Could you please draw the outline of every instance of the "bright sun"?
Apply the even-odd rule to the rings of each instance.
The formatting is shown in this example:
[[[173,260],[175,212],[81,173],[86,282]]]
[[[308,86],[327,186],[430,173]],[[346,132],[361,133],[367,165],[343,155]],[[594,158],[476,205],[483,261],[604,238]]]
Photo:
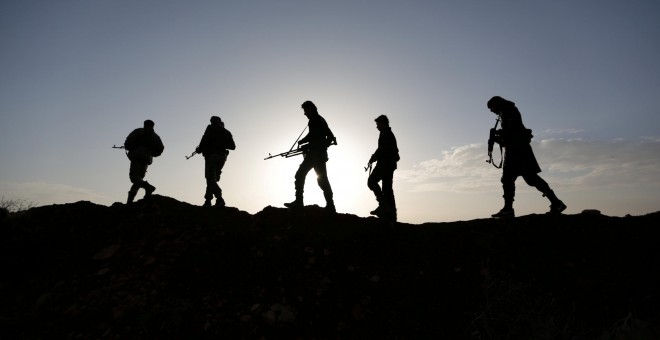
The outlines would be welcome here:
[[[362,158],[342,150],[341,154],[334,154],[333,150],[329,150],[329,159],[327,166],[329,180],[333,190],[335,204],[339,213],[349,213],[359,215],[367,215],[377,204],[371,192],[366,185],[368,174],[364,169],[367,164]],[[279,179],[278,183],[272,183],[268,189],[268,194],[273,202],[275,206],[283,206],[283,203],[295,200],[294,176],[302,160],[302,156],[290,157],[292,158],[272,159],[268,165],[273,177]],[[316,182],[316,173],[312,169],[308,174],[305,182],[304,201],[305,205],[316,205],[324,207],[326,203],[322,191]]]

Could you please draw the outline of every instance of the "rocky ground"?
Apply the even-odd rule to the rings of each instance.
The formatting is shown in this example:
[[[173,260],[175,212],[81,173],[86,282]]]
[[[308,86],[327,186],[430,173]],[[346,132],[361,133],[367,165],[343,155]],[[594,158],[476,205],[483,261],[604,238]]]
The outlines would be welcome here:
[[[165,338],[266,339],[660,339],[660,212],[643,216],[609,217],[593,212],[574,215],[532,215],[503,220],[487,219],[447,223],[393,224],[347,214],[329,215],[315,205],[296,212],[270,206],[254,215],[232,208],[202,208],[157,195],[127,206],[119,203],[109,207],[86,202],[39,207],[3,216],[0,231],[0,338],[143,339]]]

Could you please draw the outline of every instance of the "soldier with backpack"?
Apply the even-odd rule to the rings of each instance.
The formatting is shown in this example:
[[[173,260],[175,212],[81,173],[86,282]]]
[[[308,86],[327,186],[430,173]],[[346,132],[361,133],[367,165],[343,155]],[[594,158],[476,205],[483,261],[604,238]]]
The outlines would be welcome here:
[[[225,207],[225,202],[222,196],[222,191],[218,184],[222,170],[226,162],[229,150],[235,150],[235,144],[231,133],[225,128],[223,123],[220,118],[216,116],[212,116],[200,142],[195,152],[203,154],[205,161],[205,175],[206,181],[205,202],[202,206],[211,206],[211,200],[216,197],[216,207]]]
[[[145,190],[145,197],[149,197],[154,192],[156,188],[144,180],[148,166],[152,164],[153,158],[161,155],[164,149],[164,146],[160,138],[154,131],[154,122],[151,120],[145,120],[142,128],[138,128],[132,131],[127,137],[124,144],[130,163],[129,177],[132,183],[132,185],[128,193],[127,203],[132,203],[140,187]]]

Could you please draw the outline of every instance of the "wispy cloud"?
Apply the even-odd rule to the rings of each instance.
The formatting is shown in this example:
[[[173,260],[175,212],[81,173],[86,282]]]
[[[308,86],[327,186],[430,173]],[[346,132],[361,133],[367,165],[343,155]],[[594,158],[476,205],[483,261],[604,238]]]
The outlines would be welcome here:
[[[395,174],[397,180],[410,183],[412,191],[446,191],[453,192],[487,190],[494,190],[497,186],[499,174],[493,167],[486,163],[486,146],[482,144],[471,144],[442,151],[440,157],[424,161],[416,165],[411,169],[399,169]]]
[[[576,188],[601,187],[660,187],[660,139],[646,137],[638,140],[590,141],[579,139],[547,139],[533,142],[532,146],[543,171],[541,175],[555,187]],[[440,152],[440,157],[421,162],[410,169],[399,169],[396,174],[398,180],[407,183],[412,191],[470,192],[500,190],[499,180],[501,172],[485,162],[486,158],[486,146],[482,144],[471,144]],[[499,163],[499,153],[496,149],[495,156]]]
[[[569,135],[574,135],[580,133],[581,133],[585,130],[580,129],[570,128],[558,128],[556,129],[546,129],[542,131],[540,135],[545,136],[550,136]]]
[[[102,195],[96,193],[89,189],[62,184],[42,182],[0,182],[0,191],[5,199],[20,199],[29,201],[35,203],[36,205],[57,203],[58,204],[74,202],[83,200],[95,202],[108,202],[112,200]]]

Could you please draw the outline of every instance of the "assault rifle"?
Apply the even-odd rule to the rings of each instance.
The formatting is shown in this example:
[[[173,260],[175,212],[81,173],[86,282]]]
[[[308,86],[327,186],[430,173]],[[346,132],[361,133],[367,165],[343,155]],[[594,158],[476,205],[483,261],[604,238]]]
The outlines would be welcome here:
[[[293,148],[297,143],[300,139],[302,135],[305,131],[307,129],[308,125],[307,125],[296,140],[292,145],[289,151],[281,153],[276,155],[271,155],[269,152],[269,156],[264,159],[265,160],[280,156],[287,158],[295,156],[302,154],[308,150],[304,147],[308,144],[299,145],[298,149],[293,150]]]
[[[308,143],[304,143],[306,144],[300,144],[298,148],[294,149],[290,149],[289,151],[283,152],[275,155],[271,155],[270,152],[268,157],[264,158],[264,160],[266,160],[280,156],[287,158],[303,154],[308,152],[310,148]],[[331,141],[329,145],[337,145],[336,139]]]
[[[125,146],[119,146],[113,145],[112,148],[115,149],[124,149],[125,151],[126,156],[128,157],[129,152],[130,151],[126,150]],[[130,157],[129,158],[130,160]]]
[[[306,126],[291,147],[289,151],[283,152],[275,155],[271,155],[270,152],[268,157],[263,159],[266,160],[280,156],[287,158],[303,154],[309,151],[309,144],[305,143],[301,145],[298,145],[298,148],[294,149],[293,148],[298,142],[307,128]],[[335,137],[329,144],[328,146],[333,145],[338,145]]]
[[[191,158],[197,154],[199,153],[196,151],[197,149],[196,147],[195,151],[192,152],[190,156],[185,156],[186,160],[190,159]]]
[[[502,155],[501,137],[497,131],[497,127],[501,120],[501,116],[498,116],[494,127],[490,129],[488,143],[488,153],[489,159],[486,160],[486,162],[492,164],[496,168],[502,168],[503,158],[501,157],[499,165],[496,165],[493,161],[492,153],[494,145],[494,143],[498,143],[500,147],[500,154]]]
[[[363,168],[365,169],[365,172],[369,171],[369,175],[371,175],[373,163],[371,162],[369,162],[367,166],[368,167]]]
[[[287,158],[299,155],[304,153],[308,151],[308,144],[303,144],[298,147],[299,148],[293,149],[288,150],[290,151],[283,152],[275,155],[271,155],[270,152],[268,157],[264,158],[264,160],[266,160],[280,156],[283,157]]]

